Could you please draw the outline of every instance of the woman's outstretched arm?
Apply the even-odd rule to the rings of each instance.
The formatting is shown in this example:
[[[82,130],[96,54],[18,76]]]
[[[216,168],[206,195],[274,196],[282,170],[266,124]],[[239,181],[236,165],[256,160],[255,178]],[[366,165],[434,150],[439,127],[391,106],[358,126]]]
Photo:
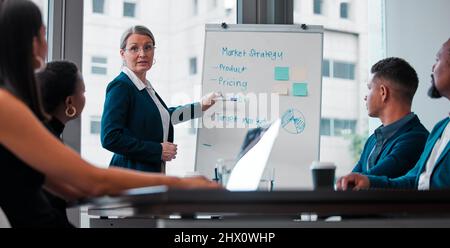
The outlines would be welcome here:
[[[126,189],[140,187],[156,185],[168,185],[169,187],[192,188],[218,188],[218,185],[200,177],[185,179],[153,173],[144,173],[118,168],[101,169],[91,165],[85,161],[75,152],[64,145],[51,134],[46,129],[25,104],[6,90],[0,88],[0,143],[22,160],[30,166],[53,180],[58,180],[68,185],[78,191],[85,196],[96,196],[110,194],[116,194]]]

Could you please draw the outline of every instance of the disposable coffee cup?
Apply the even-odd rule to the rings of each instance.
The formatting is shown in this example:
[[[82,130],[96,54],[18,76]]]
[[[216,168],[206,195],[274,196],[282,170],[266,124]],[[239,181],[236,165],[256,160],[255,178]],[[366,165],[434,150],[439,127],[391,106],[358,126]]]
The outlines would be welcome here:
[[[313,185],[314,190],[334,190],[335,174],[336,166],[335,164],[331,162],[327,162],[313,161],[310,168],[311,170]]]

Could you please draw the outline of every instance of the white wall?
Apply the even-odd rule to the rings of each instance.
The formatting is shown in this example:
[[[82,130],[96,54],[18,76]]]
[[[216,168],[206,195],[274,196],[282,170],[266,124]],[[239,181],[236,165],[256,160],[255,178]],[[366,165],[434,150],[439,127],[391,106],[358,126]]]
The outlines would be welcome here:
[[[413,105],[413,111],[417,113],[422,122],[430,131],[436,122],[448,115],[449,107],[448,99],[432,100],[426,94],[430,84],[430,80],[431,68],[435,60],[435,55],[445,41],[450,38],[450,1],[446,0],[386,0],[386,37],[387,57],[395,56],[404,58],[415,68],[419,76],[420,83]]]

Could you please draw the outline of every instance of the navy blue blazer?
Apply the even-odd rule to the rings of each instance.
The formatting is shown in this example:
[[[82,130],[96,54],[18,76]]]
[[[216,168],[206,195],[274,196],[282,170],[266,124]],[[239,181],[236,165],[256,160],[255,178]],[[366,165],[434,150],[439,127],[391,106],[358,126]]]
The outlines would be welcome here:
[[[359,161],[354,168],[352,172],[360,173],[366,175],[371,175],[386,176],[390,178],[394,178],[405,175],[417,162],[424,149],[429,133],[425,127],[420,122],[419,117],[415,116],[413,118],[395,132],[383,145],[381,154],[376,159],[375,165],[369,169],[367,167],[368,159],[371,152],[376,144],[376,139],[375,134],[372,134],[367,141],[365,145]]]
[[[146,90],[139,91],[128,76],[122,72],[107,87],[103,113],[101,121],[101,143],[104,148],[114,153],[110,165],[143,171],[152,172],[161,172],[163,132],[162,120],[157,106]],[[171,117],[177,115],[177,121],[184,121],[194,118],[194,109],[198,109],[199,103],[176,107],[168,108],[162,99],[156,94],[161,103],[168,111]],[[174,138],[173,124],[170,122],[168,138],[168,142],[173,142]]]
[[[433,129],[428,139],[424,150],[419,160],[413,169],[409,171],[406,175],[394,179],[390,179],[386,177],[378,176],[369,176],[370,186],[374,188],[393,188],[414,189],[418,189],[418,184],[421,173],[425,170],[427,162],[436,142],[441,136],[450,120],[449,116],[443,120],[437,123]],[[432,172],[430,180],[430,189],[450,189],[450,143],[448,143],[438,159],[437,160]]]

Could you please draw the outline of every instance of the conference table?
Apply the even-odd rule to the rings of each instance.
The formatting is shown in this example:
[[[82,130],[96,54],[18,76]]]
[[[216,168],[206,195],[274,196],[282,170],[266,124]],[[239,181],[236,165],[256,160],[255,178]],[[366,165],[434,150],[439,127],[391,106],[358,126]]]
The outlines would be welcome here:
[[[305,227],[450,227],[450,190],[423,191],[409,190],[363,190],[357,191],[307,190],[232,192],[224,190],[184,190],[170,189],[164,186],[157,186],[128,190],[119,195],[85,199],[78,201],[73,205],[87,209],[90,227],[222,227],[266,227],[270,228],[283,227],[292,227],[296,228]]]

